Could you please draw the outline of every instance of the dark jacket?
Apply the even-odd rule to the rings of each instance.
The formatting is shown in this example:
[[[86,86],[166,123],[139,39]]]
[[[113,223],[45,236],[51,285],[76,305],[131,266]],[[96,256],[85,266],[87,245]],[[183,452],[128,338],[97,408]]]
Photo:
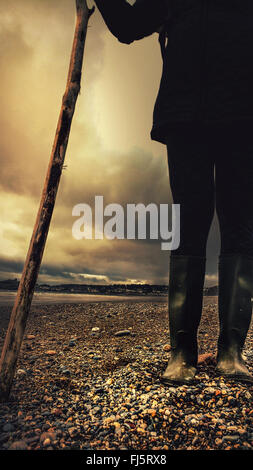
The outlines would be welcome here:
[[[168,11],[168,3],[172,15],[163,66],[163,72],[159,91],[154,110],[151,139],[165,143],[167,130],[172,126],[193,123],[220,125],[253,120],[253,0],[138,0],[132,7],[124,0],[95,0],[98,7],[109,29],[120,41],[128,44],[151,34],[164,22]]]

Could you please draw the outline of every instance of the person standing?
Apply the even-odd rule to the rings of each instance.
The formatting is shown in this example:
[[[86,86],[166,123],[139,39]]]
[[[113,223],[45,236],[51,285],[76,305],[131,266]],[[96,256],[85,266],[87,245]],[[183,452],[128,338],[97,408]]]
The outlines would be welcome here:
[[[181,214],[180,247],[170,255],[169,294],[169,314],[171,357],[162,379],[167,384],[191,384],[195,377],[198,355],[197,333],[202,311],[206,258],[206,244],[215,209],[218,217],[221,239],[218,270],[219,278],[219,334],[216,372],[228,378],[253,383],[253,379],[244,362],[242,352],[249,328],[252,314],[251,297],[253,293],[253,83],[253,4],[251,0],[150,0],[137,0],[132,6],[124,0],[94,0],[112,34],[121,42],[128,44],[159,31],[163,56],[163,71],[159,90],[154,109],[151,138],[167,146],[170,183],[174,204],[180,204]]]

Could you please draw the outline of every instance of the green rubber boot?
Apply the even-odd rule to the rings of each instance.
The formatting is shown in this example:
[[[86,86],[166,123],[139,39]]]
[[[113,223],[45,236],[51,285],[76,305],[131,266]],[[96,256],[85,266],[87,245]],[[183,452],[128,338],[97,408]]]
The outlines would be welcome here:
[[[244,382],[253,383],[253,377],[249,372],[244,362],[242,355],[242,351],[250,324],[252,313],[252,308],[251,299],[253,288],[253,259],[242,255],[225,255],[219,257],[219,312],[220,332],[218,342],[217,367],[216,368],[217,373],[227,378]]]
[[[167,367],[161,379],[164,383],[174,385],[190,384],[194,382],[198,358],[197,332],[201,317],[203,297],[203,287],[204,283],[206,258],[194,256],[171,256],[170,263],[169,302],[169,317],[171,352],[171,357]]]

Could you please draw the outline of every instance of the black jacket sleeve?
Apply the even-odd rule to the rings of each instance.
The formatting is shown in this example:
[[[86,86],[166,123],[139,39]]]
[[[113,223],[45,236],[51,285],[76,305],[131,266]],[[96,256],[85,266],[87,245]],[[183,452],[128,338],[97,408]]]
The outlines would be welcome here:
[[[168,13],[168,0],[137,0],[135,4],[131,5],[124,0],[94,0],[97,6],[102,15],[107,26],[113,35],[117,37],[120,42],[129,44],[135,40],[141,39],[154,33],[166,20]]]

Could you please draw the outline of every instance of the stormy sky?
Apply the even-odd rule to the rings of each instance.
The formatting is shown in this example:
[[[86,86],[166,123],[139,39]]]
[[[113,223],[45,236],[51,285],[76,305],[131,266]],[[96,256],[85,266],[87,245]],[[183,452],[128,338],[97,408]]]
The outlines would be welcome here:
[[[91,283],[145,282],[163,284],[167,282],[168,272],[169,252],[161,250],[161,241],[137,240],[75,240],[72,235],[73,216],[72,209],[75,204],[84,203],[94,206],[95,195],[103,195],[105,204],[117,203],[125,207],[130,203],[172,204],[165,146],[150,140],[153,108],[160,81],[162,66],[157,34],[129,45],[121,44],[106,28],[97,10],[90,21],[86,44],[81,94],[78,99],[66,157],[66,168],[63,173],[39,279],[40,283],[86,282]],[[7,2],[0,0],[0,99],[1,103],[0,124],[1,133],[0,142],[1,171],[0,176],[0,204],[1,214],[0,237],[0,279],[20,277],[35,219],[52,146],[62,98],[65,88],[75,22],[75,0],[11,0]],[[206,284],[211,285],[216,283],[219,236],[216,216],[208,240]]]

